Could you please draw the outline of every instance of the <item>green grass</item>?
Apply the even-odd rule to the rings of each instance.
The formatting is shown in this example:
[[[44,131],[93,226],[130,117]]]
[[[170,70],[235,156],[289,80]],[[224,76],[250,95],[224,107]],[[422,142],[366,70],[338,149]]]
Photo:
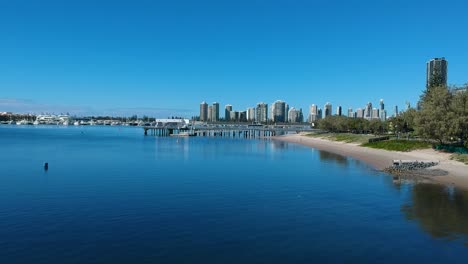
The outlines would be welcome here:
[[[468,154],[464,154],[454,153],[456,154],[452,154],[450,158],[453,160],[459,161],[464,163],[464,164],[468,165]]]
[[[385,140],[387,141],[382,141],[370,143],[365,143],[361,146],[379,149],[383,149],[393,151],[401,151],[405,152],[414,150],[419,149],[423,149],[430,148],[431,144],[427,142],[420,141],[402,140]]]
[[[342,133],[324,133],[320,134],[316,133],[311,133],[306,135],[307,136],[312,137],[316,137],[330,140],[335,141],[337,141],[349,143],[356,143],[360,144],[368,142],[369,138],[373,138],[376,136],[363,134]]]

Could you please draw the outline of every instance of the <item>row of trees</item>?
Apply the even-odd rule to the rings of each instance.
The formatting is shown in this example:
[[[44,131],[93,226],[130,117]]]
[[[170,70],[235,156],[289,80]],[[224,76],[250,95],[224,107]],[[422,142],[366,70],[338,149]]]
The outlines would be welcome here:
[[[378,134],[392,133],[397,134],[403,133],[412,134],[427,140],[432,140],[442,144],[458,142],[463,144],[468,148],[468,93],[467,89],[460,89],[456,92],[452,93],[447,87],[438,85],[436,86],[430,86],[421,96],[418,105],[418,109],[411,108],[397,116],[384,121],[378,119],[372,120],[368,120],[360,118],[350,118],[342,116],[330,116],[317,122],[318,128],[333,132],[369,133]]]

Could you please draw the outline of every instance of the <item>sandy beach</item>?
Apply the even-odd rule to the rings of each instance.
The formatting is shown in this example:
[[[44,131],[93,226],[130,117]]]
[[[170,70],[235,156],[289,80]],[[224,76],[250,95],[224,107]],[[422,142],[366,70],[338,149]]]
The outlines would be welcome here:
[[[309,137],[297,134],[276,137],[273,139],[287,142],[305,145],[316,149],[354,158],[365,162],[369,164],[377,170],[382,170],[392,165],[393,160],[407,160],[430,161],[439,161],[438,165],[425,170],[435,170],[443,171],[445,175],[434,176],[430,173],[420,176],[434,181],[439,183],[450,184],[468,190],[468,166],[460,162],[456,161],[450,160],[450,154],[436,151],[432,149],[426,149],[407,152],[389,151],[385,150],[362,147],[357,144],[347,143],[332,141],[320,138]]]

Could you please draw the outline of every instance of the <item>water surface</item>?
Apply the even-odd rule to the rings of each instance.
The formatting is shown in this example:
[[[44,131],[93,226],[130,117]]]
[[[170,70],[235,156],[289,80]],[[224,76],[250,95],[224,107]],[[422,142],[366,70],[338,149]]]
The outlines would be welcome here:
[[[34,127],[0,126],[0,263],[290,263],[335,262],[402,263],[420,261],[427,263],[465,262],[468,257],[468,193],[440,185],[424,184],[394,183],[391,177],[353,159],[279,141],[208,138],[157,138],[143,135],[142,129],[119,127]],[[49,162],[49,170],[44,172],[43,163]]]

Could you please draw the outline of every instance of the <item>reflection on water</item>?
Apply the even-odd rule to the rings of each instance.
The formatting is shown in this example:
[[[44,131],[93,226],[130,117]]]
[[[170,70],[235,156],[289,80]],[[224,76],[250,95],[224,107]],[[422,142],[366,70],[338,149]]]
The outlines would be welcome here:
[[[412,189],[412,203],[402,205],[401,209],[407,219],[418,223],[422,229],[437,238],[457,239],[458,238],[468,239],[468,192],[437,184],[416,184]]]
[[[349,161],[347,157],[345,156],[340,155],[324,151],[319,151],[319,157],[321,161],[332,161],[336,163],[338,165],[344,166],[344,167],[348,166]]]
[[[273,140],[269,142],[271,142],[272,149],[275,150],[282,150],[287,148],[288,144],[289,143],[277,140]]]

